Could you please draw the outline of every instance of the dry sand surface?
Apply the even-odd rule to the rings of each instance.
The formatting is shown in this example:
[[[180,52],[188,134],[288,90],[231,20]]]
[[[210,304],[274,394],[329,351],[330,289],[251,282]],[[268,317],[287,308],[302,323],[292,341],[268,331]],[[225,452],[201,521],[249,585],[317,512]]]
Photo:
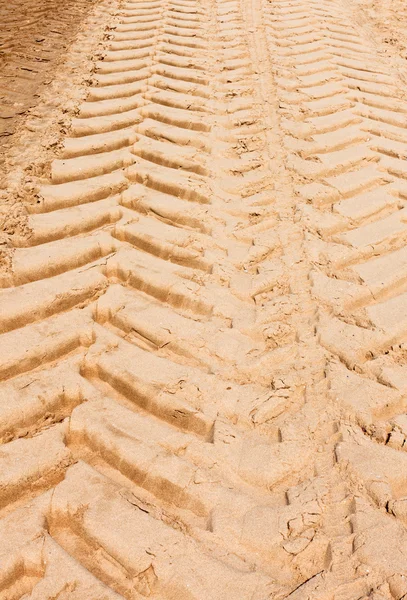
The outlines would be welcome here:
[[[81,20],[97,0],[3,0],[0,4],[0,149],[4,151],[4,145],[10,142],[7,138],[15,132],[21,117],[36,105],[41,87],[51,83],[55,66],[63,59],[65,50],[80,26]]]
[[[365,600],[407,599],[407,71],[404,45],[407,33],[407,11],[398,0],[34,0],[12,0],[1,5],[1,74],[4,147],[0,226],[0,600]]]

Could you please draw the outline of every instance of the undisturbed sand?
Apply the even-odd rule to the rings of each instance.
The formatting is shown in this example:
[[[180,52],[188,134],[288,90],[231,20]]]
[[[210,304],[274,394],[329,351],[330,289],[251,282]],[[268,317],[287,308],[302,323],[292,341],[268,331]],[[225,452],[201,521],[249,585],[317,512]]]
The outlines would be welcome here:
[[[64,58],[65,52],[89,10],[94,5],[96,0],[4,0],[0,6],[0,146],[3,152],[4,147],[13,143],[10,138],[15,132],[23,116],[34,112],[42,89],[52,82],[55,68]]]
[[[3,102],[13,105],[17,87],[29,115],[9,114],[11,126],[3,154],[3,184],[0,215],[0,600],[142,600],[401,600],[407,597],[407,172],[407,80],[403,45],[407,31],[406,10],[395,0],[107,0],[98,2],[7,2],[6,15],[36,14],[28,38],[24,27],[5,39],[2,76],[20,60],[17,49],[51,48],[50,82],[44,86],[44,69],[26,88],[21,77]],[[64,32],[64,43],[55,45],[51,25],[57,19]]]

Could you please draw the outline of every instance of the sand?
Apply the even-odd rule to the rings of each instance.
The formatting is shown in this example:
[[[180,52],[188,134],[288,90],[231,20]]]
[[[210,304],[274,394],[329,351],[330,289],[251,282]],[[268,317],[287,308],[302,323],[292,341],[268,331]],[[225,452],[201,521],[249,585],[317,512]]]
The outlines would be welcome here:
[[[11,142],[8,138],[15,133],[23,117],[36,109],[42,89],[51,84],[56,67],[62,62],[66,50],[72,42],[81,24],[96,0],[72,0],[66,3],[59,0],[21,0],[12,2],[4,1],[0,7],[0,126],[0,147],[2,151]]]
[[[403,6],[395,0],[133,0],[11,1],[0,9],[7,26],[1,36],[0,82],[14,69],[14,86],[4,87],[0,251],[0,600],[142,600],[400,600],[407,597],[407,166],[407,104]],[[28,27],[17,27],[29,15]]]

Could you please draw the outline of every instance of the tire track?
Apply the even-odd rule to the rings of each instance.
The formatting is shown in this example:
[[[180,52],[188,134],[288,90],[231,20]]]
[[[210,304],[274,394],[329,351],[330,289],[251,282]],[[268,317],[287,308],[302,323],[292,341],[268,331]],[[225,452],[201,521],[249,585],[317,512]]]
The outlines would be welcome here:
[[[366,499],[354,502],[349,538],[342,529],[338,548],[347,546],[346,559],[349,583],[344,582],[344,597],[360,597],[371,589],[380,589],[384,597],[402,597],[406,591],[402,582],[405,570],[400,556],[400,562],[387,547],[381,556],[373,549],[380,539],[379,532],[393,527],[404,542],[403,513],[404,483],[397,478],[404,456],[394,450],[403,448],[404,390],[404,284],[403,263],[405,235],[404,211],[403,116],[406,107],[397,77],[379,58],[367,39],[352,26],[350,15],[341,3],[283,2],[268,4],[265,8],[268,20],[269,50],[278,58],[276,71],[289,165],[295,174],[300,202],[299,216],[307,231],[305,242],[311,267],[310,277],[314,299],[319,303],[317,331],[318,340],[331,355],[327,372],[331,399],[342,413],[342,419],[354,425],[341,428],[341,441],[335,452],[341,474],[351,482],[350,490],[363,486]],[[342,589],[335,577],[336,561],[332,552],[332,568],[323,589]],[[318,580],[307,584],[307,592],[317,597]],[[386,560],[397,561],[396,569],[386,567]],[[361,590],[349,592],[359,582]],[[385,512],[397,517],[394,522]],[[379,444],[390,444],[390,449]]]
[[[267,424],[267,411],[286,399],[270,396],[267,377],[261,374],[271,335],[259,310],[276,285],[273,253],[276,241],[269,229],[274,220],[260,112],[252,109],[251,70],[239,7],[232,1],[203,8],[195,2],[124,2],[102,60],[96,63],[92,86],[72,125],[60,157],[52,163],[51,180],[27,206],[32,234],[28,240],[17,239],[12,274],[3,279],[2,342],[9,349],[1,370],[4,395],[13,394],[18,408],[7,411],[1,430],[11,465],[25,451],[37,459],[36,444],[43,448],[49,464],[35,490],[30,487],[34,465],[26,464],[12,477],[13,503],[4,498],[3,518],[23,510],[29,498],[44,504],[46,543],[65,552],[113,592],[129,598],[152,594],[162,598],[185,593],[190,586],[197,597],[264,597],[307,577],[307,569],[287,568],[284,541],[323,555],[324,544],[306,524],[289,531],[288,522],[301,511],[314,511],[313,499],[302,500],[301,482],[313,466],[307,462],[312,448],[305,437],[281,440],[278,426]],[[128,556],[117,522],[119,513],[134,531],[143,531],[144,542]],[[92,516],[77,510],[92,493],[92,511],[99,510],[114,537],[108,543],[102,531],[92,530]],[[165,557],[157,555],[155,541],[177,549],[173,574]],[[285,487],[300,484],[295,500],[287,505]],[[40,568],[33,578],[33,590],[50,575]],[[270,529],[270,540],[258,539],[259,526]],[[104,501],[113,493],[120,513]],[[64,476],[49,502],[46,493]],[[29,585],[14,573],[13,586]],[[16,310],[15,293],[25,310]],[[89,582],[78,565],[78,577]],[[214,61],[214,46],[221,56]]]
[[[14,236],[13,269],[1,278],[0,441],[0,529],[4,530],[4,565],[0,572],[0,598],[74,596],[78,597],[171,598],[334,598],[400,597],[404,596],[404,433],[403,344],[404,244],[402,146],[404,102],[395,77],[382,66],[375,52],[353,27],[341,4],[285,0],[270,3],[217,0],[203,6],[195,0],[129,1],[120,4],[95,65],[87,97],[76,112],[59,156],[53,161],[49,178],[26,203],[30,236]],[[388,532],[401,541],[397,551],[385,545],[380,556],[374,548]]]

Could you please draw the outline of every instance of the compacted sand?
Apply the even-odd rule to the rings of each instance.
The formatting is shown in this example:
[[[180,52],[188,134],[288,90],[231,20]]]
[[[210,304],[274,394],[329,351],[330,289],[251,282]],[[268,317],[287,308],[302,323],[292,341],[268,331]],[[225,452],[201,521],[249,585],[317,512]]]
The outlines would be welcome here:
[[[407,596],[407,66],[403,55],[407,15],[402,3],[341,0],[58,0],[10,0],[0,10],[7,27],[1,32],[1,83],[14,72],[13,84],[2,88],[3,173],[0,218],[0,600],[142,600],[401,600]],[[15,26],[28,15],[33,19],[28,28]]]

